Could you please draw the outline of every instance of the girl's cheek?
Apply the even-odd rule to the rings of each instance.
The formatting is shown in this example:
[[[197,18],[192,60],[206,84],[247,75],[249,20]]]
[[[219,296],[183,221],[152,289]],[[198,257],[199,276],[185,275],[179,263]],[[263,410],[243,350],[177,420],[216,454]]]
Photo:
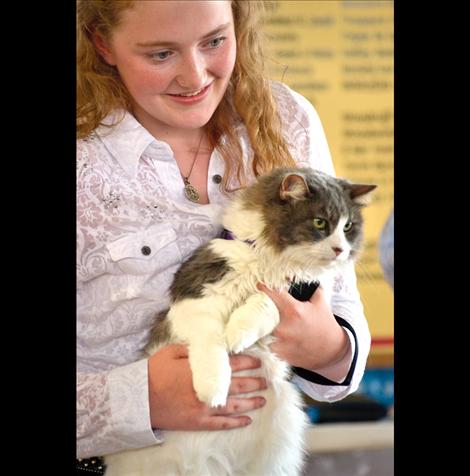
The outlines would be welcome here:
[[[233,39],[230,44],[229,44],[215,55],[212,60],[211,65],[212,72],[218,74],[216,75],[220,77],[227,76],[231,75],[235,64],[236,58],[236,46],[235,39]]]
[[[133,73],[133,79],[134,87],[144,90],[150,90],[153,92],[164,92],[168,87],[169,83],[171,83],[171,79],[168,74],[157,71],[157,67],[145,65],[134,68]]]
[[[234,67],[235,61],[235,54],[233,53],[227,56],[221,55],[214,59],[212,66],[213,72],[217,74],[219,77],[228,76],[232,73]]]

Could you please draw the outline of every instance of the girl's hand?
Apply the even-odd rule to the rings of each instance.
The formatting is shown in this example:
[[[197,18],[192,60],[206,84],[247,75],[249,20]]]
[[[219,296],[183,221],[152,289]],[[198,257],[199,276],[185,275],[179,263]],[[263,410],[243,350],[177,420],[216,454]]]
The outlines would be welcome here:
[[[262,407],[266,400],[262,397],[242,397],[237,395],[263,390],[267,388],[265,379],[256,377],[237,377],[233,375],[242,370],[259,368],[261,364],[260,360],[250,356],[239,354],[229,357],[232,370],[232,379],[226,406],[222,407],[211,408],[198,400],[192,384],[192,375],[188,359],[188,351],[186,346],[173,344],[161,349],[151,356],[148,361],[150,415],[152,428],[167,430],[217,430],[237,428],[246,426],[251,423],[251,418],[243,414]]]
[[[302,302],[297,300],[286,291],[275,291],[260,283],[257,287],[269,296],[278,308],[280,315],[280,322],[271,335],[276,336],[276,341],[270,345],[270,349],[282,359],[287,361],[290,365],[316,371],[323,369],[331,369],[344,360],[350,350],[350,342],[346,332],[336,321],[330,308],[325,299],[323,289],[319,286],[309,301]],[[347,373],[348,368],[341,368],[335,370],[329,377],[324,372],[320,372],[326,377],[331,378],[339,372],[339,379]]]

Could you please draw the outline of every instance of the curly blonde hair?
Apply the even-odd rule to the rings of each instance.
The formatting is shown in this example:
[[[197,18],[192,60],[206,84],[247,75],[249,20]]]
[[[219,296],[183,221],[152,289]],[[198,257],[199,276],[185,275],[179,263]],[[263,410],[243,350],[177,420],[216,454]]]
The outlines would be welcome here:
[[[275,2],[238,0],[231,0],[237,46],[237,55],[232,76],[225,95],[209,122],[207,129],[211,145],[219,151],[225,163],[226,169],[222,184],[225,191],[232,177],[236,176],[241,185],[246,184],[246,173],[243,166],[241,146],[236,127],[241,121],[246,128],[253,152],[252,171],[256,177],[280,166],[296,166],[281,132],[281,122],[277,112],[264,62],[262,24],[267,12],[272,8]],[[91,35],[93,31],[99,32],[104,38],[109,39],[113,30],[119,25],[122,12],[133,7],[138,0],[77,0],[77,139],[87,137],[111,111],[119,109],[131,111],[130,96],[115,67],[107,64],[96,50]]]

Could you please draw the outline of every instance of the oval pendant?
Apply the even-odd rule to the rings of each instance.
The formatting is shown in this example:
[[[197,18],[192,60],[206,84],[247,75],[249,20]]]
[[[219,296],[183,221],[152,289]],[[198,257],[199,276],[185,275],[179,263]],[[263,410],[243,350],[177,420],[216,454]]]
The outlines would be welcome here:
[[[188,182],[185,186],[184,191],[184,193],[188,200],[189,200],[196,203],[199,201],[200,197],[198,192],[197,189]]]

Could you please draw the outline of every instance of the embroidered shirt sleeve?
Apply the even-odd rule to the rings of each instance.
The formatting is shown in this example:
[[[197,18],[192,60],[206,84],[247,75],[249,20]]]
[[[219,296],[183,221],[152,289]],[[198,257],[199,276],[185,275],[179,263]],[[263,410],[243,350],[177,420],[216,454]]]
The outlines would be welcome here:
[[[77,457],[83,458],[100,455],[104,455],[129,448],[139,448],[162,442],[164,437],[161,433],[152,431],[150,424],[148,401],[147,368],[147,360],[142,360],[129,365],[115,368],[109,372],[94,373],[79,372],[77,380]]]
[[[79,141],[77,155],[77,370],[77,457],[99,456],[124,449],[148,446],[161,441],[161,435],[153,432],[150,426],[148,394],[147,360],[143,359],[120,366],[116,356],[127,353],[139,345],[114,338],[113,326],[121,327],[129,320],[119,308],[119,296],[113,294],[113,280],[117,279],[110,271],[109,255],[105,244],[111,232],[105,215],[109,208],[101,198],[108,193],[102,171],[96,168],[96,155],[104,152],[91,141]]]

